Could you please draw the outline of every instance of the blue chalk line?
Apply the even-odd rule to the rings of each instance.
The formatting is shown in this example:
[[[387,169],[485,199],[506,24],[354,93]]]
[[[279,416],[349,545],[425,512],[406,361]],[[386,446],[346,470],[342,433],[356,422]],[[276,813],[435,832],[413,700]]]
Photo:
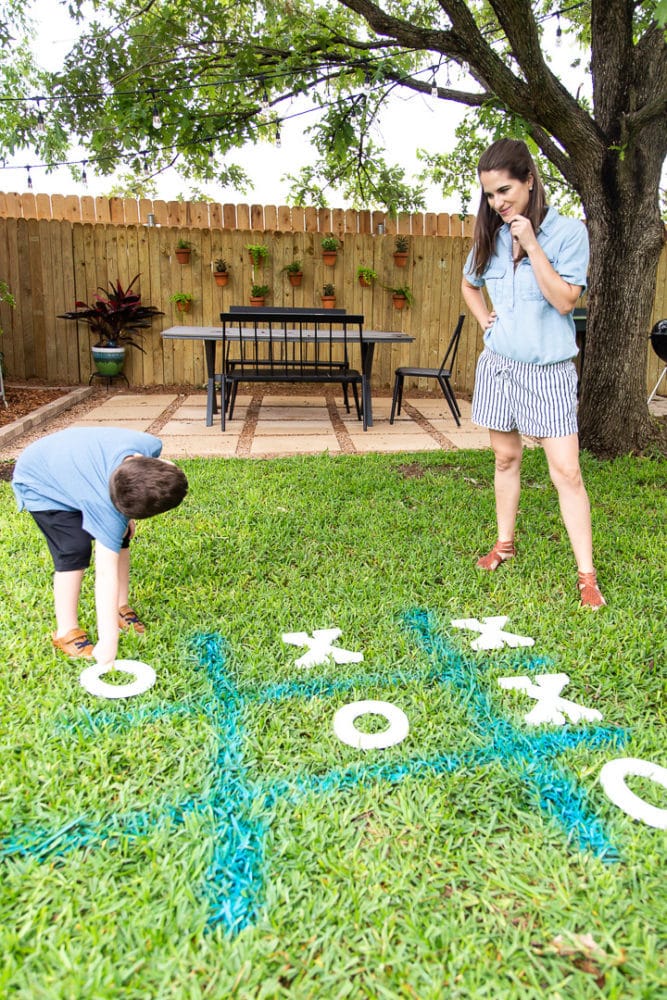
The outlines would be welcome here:
[[[241,691],[226,672],[227,650],[224,639],[217,633],[196,634],[192,643],[199,667],[207,670],[213,696],[195,705],[187,703],[149,709],[133,709],[124,715],[82,712],[81,717],[63,725],[65,729],[95,736],[105,729],[123,729],[169,715],[203,711],[218,731],[218,749],[213,765],[214,782],[207,794],[149,810],[109,816],[99,824],[78,816],[53,832],[40,828],[20,831],[1,842],[0,856],[32,857],[42,862],[47,856],[97,844],[113,845],[119,838],[142,837],[166,823],[181,824],[189,813],[210,816],[214,826],[212,855],[205,877],[204,890],[210,907],[209,924],[234,935],[257,921],[264,898],[266,837],[277,803],[293,803],[310,794],[327,795],[379,781],[397,783],[407,778],[450,773],[500,763],[525,786],[533,803],[562,827],[568,843],[608,861],[618,860],[618,853],[588,805],[586,794],[569,774],[553,762],[564,753],[583,744],[593,751],[624,745],[629,735],[621,729],[564,727],[557,731],[522,732],[497,714],[492,700],[477,682],[481,664],[465,658],[439,632],[437,618],[428,612],[417,608],[402,616],[404,625],[431,660],[432,666],[423,672],[398,671],[388,676],[380,673],[275,684]],[[435,682],[451,688],[458,696],[475,735],[481,738],[482,744],[460,753],[442,753],[399,761],[360,763],[318,774],[297,773],[284,779],[252,781],[244,762],[243,712],[246,704],[329,696],[361,687]],[[536,669],[548,660],[521,661],[521,669]]]

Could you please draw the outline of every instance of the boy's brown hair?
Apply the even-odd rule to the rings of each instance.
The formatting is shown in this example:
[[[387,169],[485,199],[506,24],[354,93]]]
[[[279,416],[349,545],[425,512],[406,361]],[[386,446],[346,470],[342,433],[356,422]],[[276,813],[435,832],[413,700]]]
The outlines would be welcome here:
[[[155,458],[140,456],[134,456],[121,463],[111,475],[109,482],[110,497],[115,507],[126,517],[141,519],[151,517],[178,506],[186,495],[188,488],[188,481],[183,471],[179,467]]]

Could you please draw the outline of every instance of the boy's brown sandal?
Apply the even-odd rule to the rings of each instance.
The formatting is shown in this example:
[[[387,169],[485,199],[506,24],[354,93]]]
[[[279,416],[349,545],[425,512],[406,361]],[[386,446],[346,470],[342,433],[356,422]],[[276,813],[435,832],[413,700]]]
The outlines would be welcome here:
[[[64,636],[58,637],[54,633],[52,636],[52,642],[53,646],[72,658],[84,658],[88,659],[93,657],[93,650],[94,646],[84,630],[79,628],[73,628],[67,632]]]
[[[480,557],[476,563],[477,567],[489,571],[495,571],[504,561],[515,556],[515,547],[513,541],[501,541],[497,540],[490,552],[484,556]]]
[[[128,605],[124,605],[119,610],[119,629],[126,630],[133,628],[136,633],[141,634],[145,632],[145,626],[140,620],[135,611]]]
[[[606,602],[597,584],[596,571],[584,572],[578,571],[578,585],[580,593],[582,607],[590,607],[596,609],[605,605]]]

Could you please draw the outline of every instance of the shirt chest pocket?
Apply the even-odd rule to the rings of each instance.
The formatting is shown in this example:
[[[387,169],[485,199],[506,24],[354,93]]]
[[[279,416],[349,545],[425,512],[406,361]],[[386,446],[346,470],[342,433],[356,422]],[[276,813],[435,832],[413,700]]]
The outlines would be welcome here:
[[[491,301],[494,305],[504,302],[510,301],[512,297],[512,275],[509,266],[496,259],[491,261],[484,275],[484,279]]]
[[[516,283],[517,297],[521,300],[536,300],[543,299],[544,295],[539,286],[532,267],[529,261],[524,258],[520,262],[517,268],[515,279]],[[555,268],[555,262],[550,258],[548,258],[551,265]]]

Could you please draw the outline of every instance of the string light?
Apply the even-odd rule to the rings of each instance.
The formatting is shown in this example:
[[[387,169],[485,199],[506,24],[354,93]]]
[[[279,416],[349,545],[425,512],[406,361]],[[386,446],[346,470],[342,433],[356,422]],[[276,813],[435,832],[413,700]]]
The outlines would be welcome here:
[[[260,106],[263,110],[267,110],[270,106],[269,98],[265,83],[265,79],[262,75],[259,78],[260,83],[262,86],[262,94],[260,102]]]
[[[90,161],[61,161],[20,166],[16,164],[7,164],[6,159],[0,159],[0,170],[26,169],[28,188],[33,187],[30,169],[53,169],[61,167],[71,167],[86,163]],[[37,101],[37,127],[40,132],[46,129],[44,118],[41,108],[41,101],[55,103],[69,99],[67,94],[63,97],[7,97],[3,95],[0,99],[0,105],[28,101]],[[558,21],[556,32],[556,44],[560,45],[563,32],[560,22],[561,13],[581,7],[585,4],[581,1],[537,19],[540,22],[556,17]],[[160,128],[162,124],[155,87],[144,91],[133,91],[132,96],[136,97],[142,93],[150,95],[153,101],[152,112],[152,123],[154,128]],[[265,83],[266,75],[260,74],[257,78],[262,87],[261,108],[266,111],[271,105]],[[430,85],[431,96],[435,97],[439,94],[434,67],[430,67],[432,77]],[[188,83],[180,87],[159,88],[158,93],[171,94],[181,89],[186,89],[192,85]],[[110,95],[103,92],[76,95],[82,97],[104,99]],[[370,88],[372,81],[371,73],[367,69],[362,89]],[[147,175],[151,171],[147,161],[148,150],[139,152],[144,159],[144,171]],[[451,86],[450,64],[448,59],[446,65],[446,85]],[[316,110],[321,110],[321,107],[286,116],[288,118],[298,117]],[[461,62],[460,69],[464,75],[470,72],[468,62]],[[276,127],[276,145],[280,144],[281,140],[279,123]],[[218,85],[242,82],[238,80],[223,79]],[[159,147],[159,151],[170,151],[178,147],[169,146]],[[356,109],[356,102],[352,94],[347,97]],[[99,157],[92,162],[101,163],[107,158]],[[127,160],[129,154],[119,156],[120,161]],[[326,89],[329,94],[330,81],[327,76]],[[378,55],[377,60],[379,65],[385,57]],[[116,90],[117,95],[131,93]],[[276,73],[273,77],[278,78],[284,74]],[[86,173],[84,165],[82,180]],[[428,72],[427,68],[418,72]]]
[[[276,119],[275,128],[275,146],[280,149],[282,144],[281,131],[281,124],[279,119]]]
[[[151,95],[153,99],[152,116],[152,126],[156,129],[160,129],[162,125],[161,115],[156,100],[154,91],[151,90]]]
[[[84,187],[87,187],[88,181],[86,167],[89,161],[85,160],[83,166],[81,177],[81,181]]]

